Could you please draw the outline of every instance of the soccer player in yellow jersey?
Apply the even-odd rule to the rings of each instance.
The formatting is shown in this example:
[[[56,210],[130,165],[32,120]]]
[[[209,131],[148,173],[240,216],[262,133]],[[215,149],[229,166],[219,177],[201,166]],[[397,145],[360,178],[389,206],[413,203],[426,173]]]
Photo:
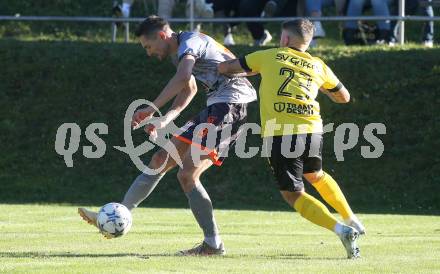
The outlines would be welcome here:
[[[286,202],[305,218],[314,223],[335,232],[340,238],[347,252],[348,258],[358,258],[360,254],[356,241],[359,235],[365,233],[364,227],[353,213],[336,181],[328,174],[322,170],[322,157],[323,127],[320,115],[320,108],[316,98],[320,90],[327,95],[336,103],[347,103],[350,99],[350,94],[327,65],[321,59],[311,56],[307,51],[314,32],[313,24],[307,19],[299,19],[283,23],[279,48],[258,51],[247,55],[242,58],[223,62],[218,66],[219,74],[234,75],[245,73],[248,75],[261,74],[261,80],[259,92],[260,98],[260,112],[262,127],[262,136],[267,144],[270,164],[277,181],[281,193]],[[326,202],[334,208],[344,219],[345,224],[338,221],[329,211],[325,205],[304,191],[303,177],[314,186]]]

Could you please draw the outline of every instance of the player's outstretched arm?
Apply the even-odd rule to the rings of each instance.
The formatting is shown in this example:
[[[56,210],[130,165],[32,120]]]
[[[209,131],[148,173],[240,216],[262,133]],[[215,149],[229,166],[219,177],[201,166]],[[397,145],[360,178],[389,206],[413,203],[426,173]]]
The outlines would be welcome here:
[[[327,95],[333,102],[338,103],[348,103],[350,100],[350,94],[347,89],[343,86],[338,90],[336,91],[330,91],[323,88],[320,89],[320,91]]]
[[[218,72],[221,74],[228,75],[226,76],[233,77],[246,76],[250,76],[258,74],[257,72],[247,71],[241,66],[239,59],[232,59],[218,64]]]

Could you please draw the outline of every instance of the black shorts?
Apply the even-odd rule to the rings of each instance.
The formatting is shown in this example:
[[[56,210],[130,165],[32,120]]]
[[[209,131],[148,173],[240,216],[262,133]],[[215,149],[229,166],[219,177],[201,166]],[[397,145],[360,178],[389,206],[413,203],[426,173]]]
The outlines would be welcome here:
[[[306,134],[282,136],[273,136],[272,148],[269,159],[269,163],[275,176],[280,190],[293,192],[303,190],[304,186],[302,177],[304,173],[310,173],[318,171],[322,169],[322,152],[323,138],[321,133],[314,133],[310,134]],[[285,140],[283,145],[283,136]]]
[[[209,156],[215,165],[220,166],[222,163],[229,148],[233,146],[240,134],[239,129],[242,124],[246,121],[247,115],[247,103],[216,103],[207,107],[185,124],[174,136],[178,139],[184,142],[198,147],[207,152]]]

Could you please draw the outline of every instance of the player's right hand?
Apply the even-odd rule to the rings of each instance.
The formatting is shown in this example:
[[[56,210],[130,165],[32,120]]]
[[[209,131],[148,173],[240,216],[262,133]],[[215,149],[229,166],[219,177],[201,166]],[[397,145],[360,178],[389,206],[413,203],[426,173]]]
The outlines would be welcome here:
[[[148,134],[150,135],[150,139],[153,141],[155,141],[157,139],[158,133],[157,135],[157,130],[155,126],[151,124],[147,124],[144,128],[144,131]]]
[[[143,108],[145,109],[140,109],[138,110],[133,114],[131,126],[134,128],[132,129],[136,129],[142,121],[147,120],[152,118],[153,114],[153,112],[149,111],[148,108]]]

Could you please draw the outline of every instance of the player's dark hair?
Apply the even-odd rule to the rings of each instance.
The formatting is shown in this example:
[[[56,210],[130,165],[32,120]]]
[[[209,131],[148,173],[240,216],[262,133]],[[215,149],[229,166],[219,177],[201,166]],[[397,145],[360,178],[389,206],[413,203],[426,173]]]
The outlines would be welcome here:
[[[310,20],[306,19],[297,19],[295,20],[289,20],[282,23],[282,30],[286,30],[299,37],[303,39],[304,42],[308,42],[313,39],[314,30],[314,26],[312,22]]]
[[[135,32],[136,37],[139,37],[143,35],[149,37],[153,37],[157,32],[165,29],[169,24],[166,20],[162,18],[155,15],[150,15],[152,16],[147,17],[143,22],[139,24]]]

